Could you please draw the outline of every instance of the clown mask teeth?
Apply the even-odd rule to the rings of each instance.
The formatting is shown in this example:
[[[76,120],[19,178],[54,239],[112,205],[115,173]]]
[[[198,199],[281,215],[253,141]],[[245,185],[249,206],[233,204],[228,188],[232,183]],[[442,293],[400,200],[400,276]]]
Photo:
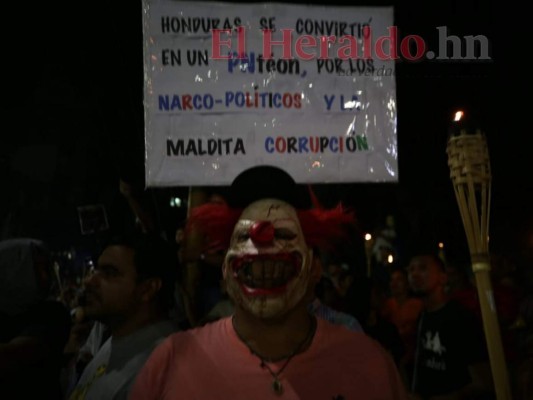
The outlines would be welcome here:
[[[275,258],[281,257],[280,254],[271,256],[274,258],[254,257],[246,257],[246,260],[237,261],[233,264],[239,266],[234,268],[234,275],[238,281],[250,288],[260,288],[267,289],[283,287],[292,279],[297,276],[300,269],[301,257],[294,255],[290,255],[280,260]]]

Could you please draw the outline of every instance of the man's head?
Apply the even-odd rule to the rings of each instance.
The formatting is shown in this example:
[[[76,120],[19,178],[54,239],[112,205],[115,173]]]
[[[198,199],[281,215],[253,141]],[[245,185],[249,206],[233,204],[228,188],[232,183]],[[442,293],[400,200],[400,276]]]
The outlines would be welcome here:
[[[307,245],[297,213],[293,206],[281,200],[271,199],[263,199],[253,203],[244,209],[233,231],[230,244],[223,267],[228,292],[237,306],[261,318],[271,318],[281,316],[296,307],[306,296],[320,277],[320,266],[313,262],[313,253],[311,248]]]
[[[226,252],[223,269],[228,294],[233,298],[238,310],[244,310],[260,318],[274,318],[286,315],[299,307],[306,313],[306,302],[314,299],[314,287],[320,278],[321,266],[311,249],[335,250],[341,241],[347,238],[348,226],[354,225],[354,215],[339,203],[334,209],[323,208],[309,186],[296,184],[292,177],[281,169],[268,166],[257,166],[244,171],[235,178],[227,195],[227,202],[222,204],[208,203],[193,209],[187,224],[187,232],[194,232],[195,226],[207,236],[210,250],[222,250]]]
[[[162,313],[168,310],[173,298],[176,275],[176,265],[175,254],[169,244],[156,236],[137,234],[113,239],[100,255],[95,270],[85,279],[85,301],[84,310],[87,317],[99,320],[110,325],[119,325],[132,318],[137,318],[140,313]]]
[[[422,296],[430,295],[438,291],[444,291],[445,286],[447,281],[447,277],[444,264],[440,258],[432,254],[424,254],[413,257],[410,262],[407,269],[409,283],[415,294]]]
[[[409,284],[406,270],[398,268],[391,271],[390,282],[390,291],[393,297],[399,297],[406,296],[409,291]]]

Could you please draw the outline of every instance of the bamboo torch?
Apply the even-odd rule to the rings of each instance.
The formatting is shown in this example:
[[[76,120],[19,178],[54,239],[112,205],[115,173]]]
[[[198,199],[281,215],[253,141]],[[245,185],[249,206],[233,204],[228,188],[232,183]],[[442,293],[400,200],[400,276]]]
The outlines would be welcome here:
[[[472,266],[476,281],[486,339],[497,400],[510,400],[511,398],[506,365],[490,277],[489,248],[489,223],[491,188],[491,174],[488,148],[485,135],[478,129],[469,128],[463,123],[462,112],[457,112],[454,122],[455,126],[448,140],[447,151],[450,174],[466,235],[471,258]]]

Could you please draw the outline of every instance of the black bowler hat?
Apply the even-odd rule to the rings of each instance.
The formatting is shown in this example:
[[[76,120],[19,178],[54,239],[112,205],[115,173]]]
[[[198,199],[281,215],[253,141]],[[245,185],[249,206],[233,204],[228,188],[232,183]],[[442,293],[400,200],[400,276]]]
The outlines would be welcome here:
[[[244,208],[255,201],[266,198],[274,198],[285,201],[298,209],[311,209],[312,203],[308,185],[297,184],[289,174],[280,168],[271,166],[257,166],[246,170],[239,174],[233,181],[230,187],[228,198],[228,203],[231,207],[238,208]]]

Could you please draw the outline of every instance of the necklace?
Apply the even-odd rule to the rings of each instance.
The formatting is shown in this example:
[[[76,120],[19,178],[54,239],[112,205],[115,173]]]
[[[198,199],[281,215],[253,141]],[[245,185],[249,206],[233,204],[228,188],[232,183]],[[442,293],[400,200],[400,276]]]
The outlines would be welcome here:
[[[305,347],[312,339],[316,331],[317,323],[315,317],[311,317],[311,322],[310,327],[306,336],[291,353],[286,356],[280,357],[273,359],[265,357],[253,350],[248,341],[241,336],[235,326],[234,317],[232,319],[232,324],[235,331],[240,340],[245,344],[253,355],[260,359],[260,368],[266,368],[273,378],[272,388],[275,393],[280,396],[283,394],[284,389],[279,377],[286,368],[293,357],[302,351]],[[285,361],[281,367],[275,372],[271,368],[268,363],[271,363],[285,359]]]

